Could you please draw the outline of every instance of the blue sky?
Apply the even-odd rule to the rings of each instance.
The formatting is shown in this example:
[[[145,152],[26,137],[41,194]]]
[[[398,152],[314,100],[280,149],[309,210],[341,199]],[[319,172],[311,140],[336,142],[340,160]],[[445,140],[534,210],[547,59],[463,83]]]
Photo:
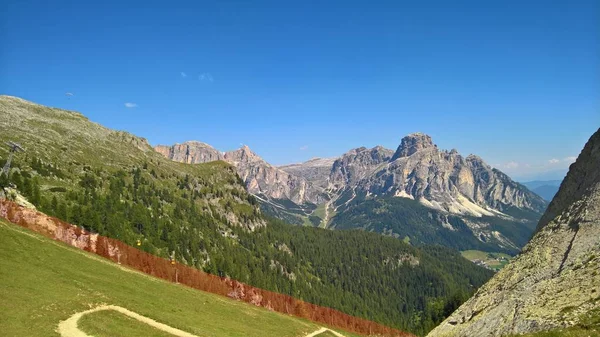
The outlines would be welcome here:
[[[19,1],[7,0],[0,14],[0,93],[17,96],[47,105],[80,111],[94,121],[146,137],[153,144],[169,144],[193,139],[206,142],[221,150],[230,150],[246,144],[272,164],[298,162],[314,157],[338,156],[353,147],[382,145],[395,149],[404,135],[417,131],[429,133],[440,148],[456,148],[464,154],[474,153],[518,179],[554,178],[561,175],[592,133],[600,126],[600,9],[597,1],[269,1],[195,1],[157,2]]]

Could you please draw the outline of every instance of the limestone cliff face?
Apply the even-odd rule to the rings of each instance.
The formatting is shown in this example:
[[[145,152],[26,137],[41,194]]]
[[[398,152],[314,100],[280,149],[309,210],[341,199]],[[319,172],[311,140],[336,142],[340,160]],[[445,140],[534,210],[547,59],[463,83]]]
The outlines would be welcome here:
[[[209,145],[198,141],[191,141],[180,144],[176,144],[172,146],[159,145],[155,147],[155,150],[171,160],[190,164],[203,163],[220,160],[224,160],[224,155]]]
[[[402,197],[418,200],[424,205],[445,212],[475,216],[496,216],[512,207],[542,213],[547,203],[541,198],[519,184],[511,180],[508,176],[486,164],[481,158],[471,155],[465,158],[455,150],[449,151],[439,150],[429,136],[419,133],[404,136],[397,151],[385,165],[374,166],[370,173],[367,168],[362,171],[363,176],[352,188],[356,191],[371,195],[384,195]]]
[[[392,161],[393,161],[399,158],[411,156],[413,154],[421,150],[436,147],[433,142],[430,136],[422,133],[413,133],[403,138],[400,145],[392,157]]]
[[[269,164],[253,152],[246,145],[238,150],[226,152],[223,159],[236,167],[239,175],[246,183],[248,190],[254,194],[276,199],[287,199],[292,201],[297,204],[303,204],[308,202],[317,204],[324,202],[325,198],[321,189],[315,186],[303,178],[291,174]]]
[[[337,158],[314,158],[302,163],[279,166],[278,168],[282,170],[298,177],[301,177],[312,183],[316,186],[323,188],[327,188],[329,185],[329,178],[333,165]]]
[[[392,156],[393,151],[380,146],[369,149],[362,147],[351,150],[343,155],[333,163],[329,178],[334,188],[338,189],[354,185],[374,172],[380,165],[389,161]]]
[[[222,153],[205,143],[192,141],[170,146],[156,146],[155,150],[171,160],[192,164],[223,160],[233,165],[236,169],[238,174],[246,184],[249,192],[262,198],[271,199],[280,199],[289,200],[297,204],[324,202],[326,196],[322,193],[322,189],[314,185],[305,179],[286,172],[268,163],[246,146],[234,151]]]
[[[540,221],[536,233],[517,258],[497,274],[446,320],[431,332],[428,336],[499,336],[537,331],[569,326],[577,323],[581,314],[600,306],[600,129],[590,139],[576,161],[571,167],[557,194]]]

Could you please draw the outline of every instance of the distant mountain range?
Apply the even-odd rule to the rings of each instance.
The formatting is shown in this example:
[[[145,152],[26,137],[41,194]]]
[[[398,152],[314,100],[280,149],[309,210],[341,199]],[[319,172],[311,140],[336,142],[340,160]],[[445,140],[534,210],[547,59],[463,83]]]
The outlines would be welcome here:
[[[551,201],[558,191],[562,180],[549,180],[547,181],[537,181],[523,182],[522,184],[526,186],[529,189],[543,198],[547,201]]]
[[[337,158],[316,158],[303,163],[276,167],[266,162],[246,146],[237,150],[223,153],[204,143],[194,141],[168,146],[159,145],[155,149],[166,157],[179,162],[194,163],[223,160],[235,166],[250,192],[260,200],[263,211],[293,223],[340,229],[358,228],[397,237],[418,244],[436,243],[459,249],[475,249],[516,252],[524,245],[531,235],[541,214],[548,204],[545,200],[497,169],[492,168],[476,155],[463,157],[455,150],[447,151],[438,149],[428,134],[414,133],[403,138],[396,151],[379,146],[369,149],[364,147],[353,149]]]

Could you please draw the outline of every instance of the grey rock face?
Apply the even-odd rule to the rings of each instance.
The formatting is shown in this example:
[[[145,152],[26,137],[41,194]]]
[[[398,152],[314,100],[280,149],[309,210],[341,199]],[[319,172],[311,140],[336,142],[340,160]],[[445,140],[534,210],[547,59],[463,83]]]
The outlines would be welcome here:
[[[224,159],[236,167],[239,175],[245,181],[249,191],[254,194],[276,199],[287,199],[297,204],[303,204],[308,202],[315,203],[322,203],[326,199],[321,190],[305,179],[291,174],[269,164],[253,152],[246,145],[240,149],[225,153]]]
[[[590,139],[576,161],[571,167],[556,196],[539,222],[537,232],[518,257],[496,275],[446,320],[427,336],[498,336],[525,333],[569,326],[577,323],[581,314],[600,307],[600,210],[600,129]]]
[[[343,155],[333,163],[330,174],[330,180],[334,187],[338,189],[355,184],[372,173],[380,165],[389,161],[394,151],[378,146],[371,149],[363,147],[351,150]]]
[[[224,160],[224,155],[209,145],[198,141],[191,141],[181,144],[177,144],[170,146],[159,145],[155,147],[155,150],[171,160],[190,164],[203,163],[220,160]]]
[[[193,141],[171,146],[158,146],[154,149],[166,157],[178,162],[189,163],[202,163],[219,160],[223,160],[235,166],[238,174],[244,181],[250,193],[267,198],[280,199],[286,199],[298,204],[323,202],[325,197],[320,189],[304,179],[290,174],[267,163],[247,146],[244,146],[240,149],[224,153],[218,151],[209,145],[200,142]]]
[[[390,161],[359,180],[354,189],[370,195],[383,195],[403,197],[417,200],[428,207],[455,214],[463,214],[475,216],[497,216],[513,207],[541,213],[546,206],[546,202],[541,198],[517,183],[501,172],[490,167],[479,157],[472,155],[464,158],[456,151],[441,151],[434,145],[429,136],[421,134],[412,134],[402,139],[402,143]]]
[[[301,177],[315,185],[323,188],[327,188],[329,183],[329,177],[334,161],[335,163],[336,158],[314,158],[303,163],[280,166],[278,168],[295,176]]]
[[[422,133],[413,133],[403,138],[400,145],[392,157],[392,161],[402,157],[410,156],[418,151],[425,149],[432,148],[436,147],[433,142],[430,136]]]

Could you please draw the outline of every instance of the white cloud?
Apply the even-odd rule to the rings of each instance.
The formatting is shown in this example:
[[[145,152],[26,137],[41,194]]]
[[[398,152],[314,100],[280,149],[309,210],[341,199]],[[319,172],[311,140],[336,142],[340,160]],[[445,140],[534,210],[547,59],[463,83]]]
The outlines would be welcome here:
[[[214,81],[214,79],[210,73],[203,73],[199,75],[199,80],[203,81],[207,81],[212,82]]]
[[[520,166],[519,163],[512,161],[510,162],[509,162],[505,164],[504,163],[504,168],[509,169],[514,169],[519,167]]]
[[[563,160],[568,163],[572,163],[576,161],[577,157],[575,156],[570,156],[563,159]]]
[[[308,149],[309,148],[308,145],[303,145],[305,146],[301,146],[299,149],[302,151],[304,151]]]
[[[187,74],[185,72],[181,72],[181,77],[185,78],[186,76],[187,78]]]
[[[68,96],[74,96],[74,94],[70,92],[66,92],[65,95]]]
[[[551,159],[547,162],[552,165],[552,164],[556,164],[560,162],[560,160],[555,158]]]
[[[126,102],[125,104],[124,102],[125,107],[130,108],[135,108],[139,106],[135,103]]]

